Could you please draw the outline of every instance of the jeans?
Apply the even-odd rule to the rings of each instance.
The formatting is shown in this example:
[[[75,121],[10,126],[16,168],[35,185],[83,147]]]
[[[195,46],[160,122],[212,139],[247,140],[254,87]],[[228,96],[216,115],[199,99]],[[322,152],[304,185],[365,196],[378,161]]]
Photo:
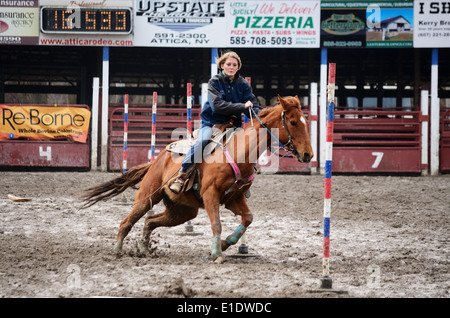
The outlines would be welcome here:
[[[203,151],[206,146],[209,142],[212,134],[212,127],[204,126],[200,129],[198,138],[187,154],[185,156],[182,163],[182,172],[185,172],[192,163],[201,163],[203,159]]]

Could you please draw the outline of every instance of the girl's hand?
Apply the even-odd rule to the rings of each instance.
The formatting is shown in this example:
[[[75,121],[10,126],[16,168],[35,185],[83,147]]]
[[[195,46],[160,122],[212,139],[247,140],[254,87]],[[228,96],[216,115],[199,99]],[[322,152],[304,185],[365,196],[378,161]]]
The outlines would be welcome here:
[[[253,103],[251,101],[247,101],[245,104],[245,107],[246,109],[253,106]]]

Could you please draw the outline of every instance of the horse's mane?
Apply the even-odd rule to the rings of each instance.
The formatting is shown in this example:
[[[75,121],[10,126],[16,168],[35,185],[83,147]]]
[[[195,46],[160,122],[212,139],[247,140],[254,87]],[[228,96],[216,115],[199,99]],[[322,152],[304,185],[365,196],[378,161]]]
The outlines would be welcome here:
[[[276,107],[280,106],[280,104],[278,103],[275,105],[267,106],[262,109],[258,116],[262,118],[263,118],[273,111]]]
[[[271,112],[276,108],[280,106],[280,103],[278,102],[274,105],[265,107],[260,113],[258,116],[262,118],[269,114]],[[296,98],[292,96],[286,96],[288,97],[284,97],[284,99],[288,104],[294,106],[292,107],[296,107],[298,105],[299,105],[297,98]]]

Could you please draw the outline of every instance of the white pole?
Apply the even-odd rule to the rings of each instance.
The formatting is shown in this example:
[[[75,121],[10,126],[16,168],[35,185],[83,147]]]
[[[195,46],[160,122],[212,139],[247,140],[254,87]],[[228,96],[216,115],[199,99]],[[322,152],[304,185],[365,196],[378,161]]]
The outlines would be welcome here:
[[[211,51],[211,77],[212,77],[217,74],[218,69],[216,68],[218,67],[215,60],[218,56],[218,49],[216,48],[212,48]]]
[[[202,102],[201,106],[203,109],[204,104],[207,102],[208,98],[208,83],[202,83],[201,88],[201,96]]]
[[[318,86],[316,82],[311,83],[310,98],[310,115],[312,119],[310,121],[311,136],[310,136],[312,148],[315,155],[314,156],[311,161],[312,165],[311,169],[311,173],[317,173],[317,166],[318,151],[317,147],[318,139],[317,121],[318,107],[318,102],[317,98],[318,90]]]
[[[421,154],[422,175],[428,175],[428,120],[423,120],[421,126]],[[424,118],[428,117],[429,112],[428,110],[429,106],[428,99],[428,90],[422,90],[421,93],[421,113]]]
[[[431,142],[430,149],[430,169],[431,175],[438,175],[439,171],[439,124],[440,118],[439,109],[438,86],[438,49],[434,48],[432,51],[432,57],[431,80],[431,90],[430,131],[430,137]]]
[[[91,113],[92,111],[91,130],[91,170],[98,170],[97,164],[98,152],[97,153],[98,141],[98,122],[99,100],[99,78],[94,76],[93,81],[93,87],[92,106]]]
[[[101,145],[101,171],[107,171],[107,167],[108,141],[108,119],[109,97],[109,47],[103,47],[103,53],[102,76],[102,122]]]
[[[319,130],[320,136],[320,150],[318,155],[320,156],[320,174],[324,175],[325,171],[325,161],[326,139],[326,121],[327,99],[327,61],[328,61],[326,48],[322,48],[321,53],[320,81],[320,101],[319,108],[320,114],[319,118],[320,124]]]

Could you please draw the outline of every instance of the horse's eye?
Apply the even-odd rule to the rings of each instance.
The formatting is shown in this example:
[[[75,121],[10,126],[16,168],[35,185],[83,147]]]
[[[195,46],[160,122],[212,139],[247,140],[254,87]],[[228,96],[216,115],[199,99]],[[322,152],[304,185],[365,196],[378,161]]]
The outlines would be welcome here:
[[[290,123],[292,126],[296,126],[296,122],[294,121],[290,121]]]

